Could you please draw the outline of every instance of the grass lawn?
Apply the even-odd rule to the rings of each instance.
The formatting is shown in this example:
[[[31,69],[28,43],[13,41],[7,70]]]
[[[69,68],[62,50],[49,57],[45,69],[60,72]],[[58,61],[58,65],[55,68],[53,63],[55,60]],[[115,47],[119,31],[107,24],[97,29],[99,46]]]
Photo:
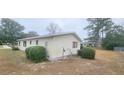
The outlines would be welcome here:
[[[51,74],[60,74],[75,75],[79,74],[84,75],[92,75],[96,74],[100,75],[109,74],[124,74],[124,53],[118,52],[109,51],[103,50],[96,50],[96,59],[94,60],[81,59],[80,57],[73,57],[68,59],[62,60],[57,61],[59,62],[45,62],[36,64],[31,62],[30,61],[26,59],[24,52],[18,51],[14,51],[7,49],[0,49],[0,74]]]

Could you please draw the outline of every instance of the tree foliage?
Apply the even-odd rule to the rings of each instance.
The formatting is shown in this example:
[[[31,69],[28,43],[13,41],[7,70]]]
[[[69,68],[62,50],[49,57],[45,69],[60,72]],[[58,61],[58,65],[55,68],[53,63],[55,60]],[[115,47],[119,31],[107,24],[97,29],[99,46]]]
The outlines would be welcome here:
[[[24,34],[26,34],[26,37],[32,37],[39,36],[39,34],[37,32],[33,31],[28,31],[30,32]]]
[[[107,36],[103,39],[102,46],[102,47],[109,50],[113,50],[115,46],[116,47],[124,47],[124,30],[123,26],[116,25],[114,26],[113,26],[112,30],[105,35]]]
[[[32,37],[39,36],[39,34],[37,32],[33,31],[29,31],[28,33],[22,32],[20,34],[20,38],[19,36],[20,40],[22,38]]]
[[[20,39],[20,35],[22,31],[23,29],[24,31],[24,26],[21,25],[15,21],[11,19],[7,18],[3,18],[1,19],[0,32],[0,42],[3,43],[11,43],[13,45],[16,41],[19,37]]]
[[[98,42],[99,44],[100,42],[107,32],[109,32],[113,24],[112,19],[110,18],[88,18],[87,20],[89,24],[87,25],[89,26],[87,26],[83,29],[88,30],[89,38],[90,41],[91,39],[94,44],[95,42],[95,46],[98,46]]]

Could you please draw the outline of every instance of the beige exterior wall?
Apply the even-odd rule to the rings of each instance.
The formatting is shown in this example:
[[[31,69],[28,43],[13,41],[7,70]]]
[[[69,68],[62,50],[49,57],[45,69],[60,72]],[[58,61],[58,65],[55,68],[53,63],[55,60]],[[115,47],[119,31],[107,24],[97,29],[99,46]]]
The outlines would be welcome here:
[[[36,40],[38,40],[38,46],[42,46],[46,47],[45,46],[45,42],[49,41],[50,38],[45,38],[47,39],[32,39],[34,40],[30,39],[32,40],[26,40],[20,41],[20,45],[18,45],[18,46],[20,50],[24,50],[28,47],[35,46],[37,46],[36,44]],[[27,44],[25,48],[23,45],[23,41],[26,41]],[[30,45],[30,41],[32,42]]]
[[[48,56],[49,54],[50,59],[58,58],[64,56],[74,54],[76,54],[78,49],[80,49],[80,41],[73,35],[63,35],[65,36],[60,36],[52,37],[41,39],[35,39],[31,40],[32,42],[31,46],[30,44],[30,40],[27,40],[27,47],[23,47],[23,41],[20,42],[20,44],[19,48],[22,50],[24,50],[28,47],[32,46],[36,46],[36,40],[40,41],[38,42],[39,44],[37,45],[42,46],[46,47],[46,48],[48,52]],[[78,46],[77,48],[73,48],[73,42],[78,42]],[[47,46],[44,45],[46,45],[45,42],[47,42]],[[65,51],[64,53],[63,51],[63,47]]]

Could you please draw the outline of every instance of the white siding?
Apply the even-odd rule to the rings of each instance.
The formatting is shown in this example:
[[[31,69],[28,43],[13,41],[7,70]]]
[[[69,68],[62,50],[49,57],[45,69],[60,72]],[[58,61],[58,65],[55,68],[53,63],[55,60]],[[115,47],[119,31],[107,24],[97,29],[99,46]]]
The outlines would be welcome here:
[[[63,48],[65,49],[64,56],[69,55],[72,53],[72,54],[76,54],[78,49],[80,49],[80,41],[73,35],[66,35],[62,36],[50,37],[49,38],[37,39],[31,40],[32,42],[31,46],[30,44],[30,40],[26,40],[27,42],[27,47],[23,47],[23,41],[20,42],[20,44],[19,48],[22,50],[24,50],[28,47],[32,46],[36,46],[36,40],[38,40],[38,44],[39,46],[43,46],[46,47],[47,50],[49,55],[50,59],[59,58],[57,57],[62,57],[63,55]],[[78,46],[77,48],[73,48],[73,42],[78,42]],[[47,43],[47,48],[45,45],[46,41]]]
[[[40,46],[44,46],[45,48],[45,42],[49,40],[48,38],[44,39],[38,39],[30,40],[26,40],[20,41],[20,47],[19,45],[20,50],[24,50],[28,47],[35,46],[37,46],[36,44],[36,40],[38,40],[38,46]],[[23,41],[26,41],[27,43],[26,47],[23,47]],[[32,41],[31,45],[30,42],[30,41]]]
[[[64,55],[70,55],[72,51],[72,54],[76,54],[78,49],[80,49],[80,41],[72,35],[67,35],[65,36],[54,37],[53,40],[52,38],[49,44],[49,49],[48,47],[49,51],[48,49],[50,56],[51,54],[51,58],[62,57],[63,55],[63,47],[65,50]],[[78,42],[78,47],[77,48],[73,48],[72,44],[73,46],[73,42]]]

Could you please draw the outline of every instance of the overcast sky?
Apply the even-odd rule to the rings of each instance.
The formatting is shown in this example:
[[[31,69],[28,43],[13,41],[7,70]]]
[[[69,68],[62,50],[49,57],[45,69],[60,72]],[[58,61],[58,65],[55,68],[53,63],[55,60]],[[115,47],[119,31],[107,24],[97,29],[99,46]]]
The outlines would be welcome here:
[[[25,27],[25,28],[24,32],[35,31],[39,34],[41,35],[48,34],[47,27],[50,23],[55,23],[59,25],[63,32],[75,32],[83,39],[87,37],[87,30],[86,32],[83,28],[87,26],[88,24],[85,18],[72,18],[74,19],[70,18],[65,18],[67,19],[63,18],[65,19],[61,18],[15,18],[17,19],[13,19],[18,22]],[[118,19],[120,18],[116,19],[118,18],[114,19],[113,18],[113,22],[115,22],[117,24],[124,25],[124,19]]]

